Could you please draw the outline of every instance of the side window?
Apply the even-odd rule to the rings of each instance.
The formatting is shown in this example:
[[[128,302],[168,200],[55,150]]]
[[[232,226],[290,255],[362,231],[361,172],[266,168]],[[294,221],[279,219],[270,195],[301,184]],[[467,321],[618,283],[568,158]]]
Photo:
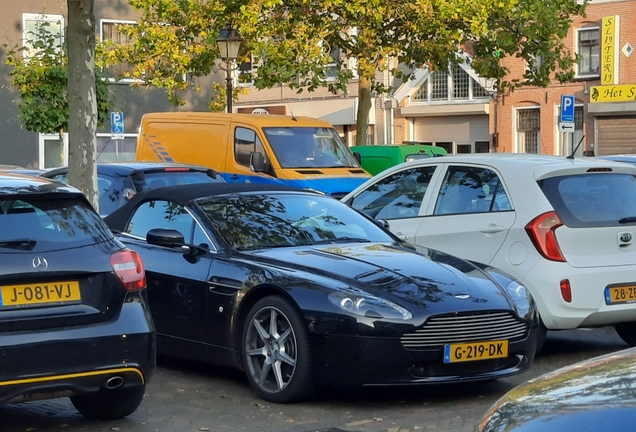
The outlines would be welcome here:
[[[379,219],[395,219],[417,217],[425,193],[437,166],[430,166],[418,168],[412,168],[394,174],[373,185],[354,198],[351,204],[354,208],[372,217]]]
[[[175,229],[183,234],[186,243],[191,243],[193,238],[193,231],[195,224],[193,217],[180,205],[173,202],[163,201],[150,201],[141,205],[136,211],[126,229],[126,232],[132,235],[144,238],[150,229],[159,228]]]
[[[450,166],[446,174],[436,203],[434,215],[451,214],[479,213],[510,210],[511,206],[500,179],[494,171],[488,169],[462,166]]]
[[[252,153],[257,152],[262,153],[265,158],[265,162],[268,162],[266,153],[259,138],[253,130],[240,127],[235,128],[234,145],[235,158],[236,162],[249,168]]]

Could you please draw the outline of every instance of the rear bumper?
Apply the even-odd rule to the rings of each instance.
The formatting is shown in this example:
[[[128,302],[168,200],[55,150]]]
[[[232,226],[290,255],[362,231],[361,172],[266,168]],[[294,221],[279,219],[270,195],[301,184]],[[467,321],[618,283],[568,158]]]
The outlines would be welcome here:
[[[605,298],[605,288],[609,285],[630,283],[636,286],[636,265],[588,268],[576,268],[567,263],[561,263],[542,260],[521,281],[533,294],[543,321],[547,328],[553,330],[611,325],[634,320],[636,316],[636,302],[619,304],[607,304]],[[570,281],[572,301],[567,303],[561,294],[560,283],[564,278]]]
[[[146,380],[150,378],[150,374],[146,375],[138,365],[129,365],[125,367],[113,367],[98,371],[94,370],[70,374],[42,376],[31,378],[24,378],[0,383],[0,403],[7,403],[22,402],[60,397],[68,397],[81,394],[94,393],[102,389],[113,388],[124,388],[145,385]]]
[[[125,302],[117,320],[91,325],[43,331],[16,332],[0,334],[0,403],[42,399],[96,392],[105,387],[110,378],[114,378],[112,386],[129,387],[143,385],[150,380],[156,364],[156,337],[153,325],[144,301],[140,295],[135,301]]]

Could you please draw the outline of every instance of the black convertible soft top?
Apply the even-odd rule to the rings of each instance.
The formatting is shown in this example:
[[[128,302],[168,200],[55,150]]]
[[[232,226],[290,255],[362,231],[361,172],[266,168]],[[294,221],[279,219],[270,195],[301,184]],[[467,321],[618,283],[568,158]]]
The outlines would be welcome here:
[[[184,206],[188,205],[192,201],[199,198],[220,195],[240,193],[259,192],[263,193],[281,191],[290,191],[314,193],[307,190],[282,185],[266,184],[242,183],[202,183],[186,185],[172,186],[153,189],[141,192],[137,194],[127,203],[103,219],[113,231],[119,232],[123,231],[130,218],[130,214],[140,203],[155,200],[168,200]]]

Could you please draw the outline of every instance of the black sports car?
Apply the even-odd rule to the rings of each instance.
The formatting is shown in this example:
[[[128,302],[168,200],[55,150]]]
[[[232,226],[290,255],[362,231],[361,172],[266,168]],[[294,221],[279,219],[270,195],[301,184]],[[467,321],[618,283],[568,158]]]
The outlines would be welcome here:
[[[79,190],[41,178],[0,173],[0,404],[68,396],[80,413],[90,418],[115,419],[131,414],[141,404],[146,384],[154,371],[156,350],[155,334],[146,299],[146,281],[143,265],[137,253],[128,249],[115,237]]]
[[[225,182],[213,169],[195,165],[174,163],[152,162],[111,162],[97,164],[98,187],[100,210],[100,215],[106,216],[130,200],[135,194],[145,190],[174,185]],[[68,185],[68,167],[60,167],[45,171],[39,175]]]
[[[414,384],[493,379],[521,372],[530,366],[535,353],[537,318],[534,301],[525,287],[497,270],[403,242],[370,219],[335,199],[308,191],[268,185],[238,184],[206,184],[156,189],[141,193],[105,219],[123,242],[142,256],[147,271],[150,309],[158,332],[159,353],[244,369],[257,395],[272,402],[290,402],[308,397],[315,386]]]

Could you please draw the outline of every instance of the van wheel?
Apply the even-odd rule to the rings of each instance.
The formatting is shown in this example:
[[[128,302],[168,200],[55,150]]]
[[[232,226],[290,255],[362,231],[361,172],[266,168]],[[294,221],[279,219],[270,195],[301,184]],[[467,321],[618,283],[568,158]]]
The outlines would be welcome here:
[[[89,419],[106,420],[114,420],[123,418],[131,414],[138,408],[142,401],[145,391],[145,385],[132,387],[113,389],[102,389],[98,392],[70,397],[71,402],[80,414]]]
[[[636,322],[628,322],[624,323],[621,323],[614,326],[617,333],[622,340],[631,346],[636,346]]]
[[[268,296],[258,301],[251,309],[244,325],[242,339],[242,356],[244,369],[251,385],[260,398],[274,403],[289,403],[303,400],[313,395],[313,385],[311,375],[311,362],[309,344],[302,316],[289,301],[279,296]]]

